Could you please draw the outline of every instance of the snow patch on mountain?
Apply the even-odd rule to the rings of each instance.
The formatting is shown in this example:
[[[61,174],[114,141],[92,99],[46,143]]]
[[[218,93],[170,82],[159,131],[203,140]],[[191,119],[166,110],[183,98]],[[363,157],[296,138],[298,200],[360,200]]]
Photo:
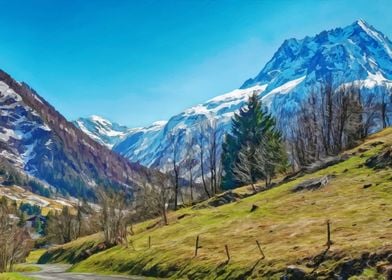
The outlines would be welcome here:
[[[305,80],[306,76],[305,76],[289,81],[282,85],[272,90],[267,94],[262,97],[262,100],[268,107],[272,101],[272,97],[276,94],[286,94],[290,92],[294,89],[301,83]]]
[[[10,138],[19,139],[21,138],[15,133],[15,131],[4,127],[0,127],[0,140],[4,141],[5,142],[10,140]]]
[[[34,171],[34,168],[29,168],[28,165],[35,155],[34,149],[36,148],[37,142],[33,139],[38,135],[47,135],[51,130],[45,123],[38,119],[38,113],[24,103],[22,97],[18,94],[5,83],[0,80],[0,121],[2,125],[0,128],[0,146],[4,147],[0,154],[3,157],[14,163],[16,167],[32,172]],[[41,103],[43,102],[39,98],[35,96]],[[30,120],[26,117],[30,115]]]
[[[381,72],[377,71],[375,74],[368,72],[368,78],[359,82],[359,84],[360,84],[368,88],[372,88],[378,86],[386,85],[390,86],[391,85],[391,81],[385,78]]]
[[[125,126],[117,124],[118,123],[113,123],[108,120],[96,115],[93,115],[87,118],[80,118],[74,122],[74,125],[80,129],[88,135],[94,140],[101,144],[111,148],[117,143],[123,139],[131,130]]]

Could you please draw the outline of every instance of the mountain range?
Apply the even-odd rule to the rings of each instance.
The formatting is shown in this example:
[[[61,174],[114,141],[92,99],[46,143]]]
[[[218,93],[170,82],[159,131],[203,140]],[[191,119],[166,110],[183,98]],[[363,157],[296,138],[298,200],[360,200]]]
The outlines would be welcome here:
[[[355,82],[366,91],[371,91],[377,88],[392,87],[392,44],[387,37],[363,20],[359,20],[348,26],[323,32],[311,37],[306,37],[300,40],[292,38],[285,41],[256,77],[247,80],[237,89],[185,110],[166,121],[161,121],[146,127],[128,129],[95,116],[87,119],[80,119],[76,121],[76,125],[93,138],[132,161],[148,167],[155,167],[166,170],[171,168],[171,159],[173,152],[171,140],[172,135],[183,135],[180,144],[180,161],[184,159],[186,150],[185,145],[198,136],[201,123],[216,122],[217,127],[221,134],[228,132],[230,128],[230,120],[233,115],[246,101],[250,94],[256,93],[260,96],[263,103],[277,118],[283,129],[290,124],[286,120],[291,119],[299,109],[302,101],[306,99],[310,91],[326,81],[333,81],[335,87],[345,83]]]
[[[277,119],[282,129],[290,125],[301,104],[312,90],[328,80],[333,81],[335,88],[342,84],[355,82],[366,91],[392,87],[392,44],[386,36],[361,19],[348,26],[322,32],[314,36],[301,39],[289,39],[285,41],[258,75],[244,82],[239,88],[187,109],[165,121],[158,121],[146,127],[129,128],[96,116],[81,118],[73,122],[68,121],[27,84],[16,81],[4,71],[0,71],[0,163],[5,161],[15,169],[39,180],[63,194],[75,196],[82,195],[93,197],[95,186],[102,184],[123,185],[131,188],[140,185],[140,173],[148,168],[155,168],[166,172],[172,168],[173,148],[173,136],[177,137],[178,163],[183,164],[190,145],[198,152],[200,148],[194,140],[201,136],[201,130],[206,124],[215,127],[219,139],[218,148],[224,134],[230,131],[231,117],[247,100],[249,95],[255,93],[259,95],[264,105]],[[200,177],[200,160],[193,166],[195,178]]]

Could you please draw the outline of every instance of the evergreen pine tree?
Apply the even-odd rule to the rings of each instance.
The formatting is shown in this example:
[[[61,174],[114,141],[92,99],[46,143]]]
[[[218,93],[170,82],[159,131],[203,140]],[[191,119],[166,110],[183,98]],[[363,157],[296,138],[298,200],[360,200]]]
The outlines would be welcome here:
[[[272,116],[262,109],[262,105],[257,95],[253,94],[248,101],[232,119],[232,127],[231,134],[227,134],[222,148],[223,151],[222,156],[223,173],[222,184],[222,189],[230,189],[241,184],[250,184],[254,187],[255,182],[262,179],[266,181],[267,186],[270,182],[271,178],[275,175],[277,168],[285,165],[286,159],[283,147],[280,133],[276,130],[275,120]]]
[[[237,142],[235,137],[234,137],[230,134],[226,134],[222,146],[222,170],[223,170],[221,183],[222,185],[222,189],[225,190],[234,188],[238,183],[231,169],[232,169],[233,163],[236,162],[236,153],[240,150],[237,146]]]
[[[41,220],[39,216],[37,216],[35,220],[35,229],[38,234],[42,234],[43,230],[43,226]]]
[[[25,226],[26,222],[26,216],[25,212],[19,211],[18,214],[19,219],[18,224],[19,227],[21,227]]]

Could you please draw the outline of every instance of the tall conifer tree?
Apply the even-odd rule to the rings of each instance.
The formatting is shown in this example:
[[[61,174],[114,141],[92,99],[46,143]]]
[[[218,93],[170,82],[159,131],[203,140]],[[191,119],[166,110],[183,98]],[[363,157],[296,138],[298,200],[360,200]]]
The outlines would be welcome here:
[[[256,94],[253,94],[248,101],[232,119],[232,128],[231,133],[226,135],[223,145],[222,161],[223,167],[222,189],[230,189],[242,184],[251,184],[254,188],[254,183],[259,180],[265,180],[267,185],[270,183],[271,177],[275,175],[276,169],[286,164],[286,158],[282,143],[281,134],[277,131],[274,118],[263,109],[261,102]]]

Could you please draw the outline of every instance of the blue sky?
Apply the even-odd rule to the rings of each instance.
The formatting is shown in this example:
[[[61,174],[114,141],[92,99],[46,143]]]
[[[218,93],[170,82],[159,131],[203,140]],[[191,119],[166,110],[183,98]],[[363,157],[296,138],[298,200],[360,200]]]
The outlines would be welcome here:
[[[154,121],[166,119],[188,107],[202,102],[238,87],[248,78],[255,76],[272,56],[284,39],[293,37],[300,38],[318,33],[323,30],[350,24],[361,17],[392,39],[392,20],[390,16],[390,0],[354,0],[350,1],[336,0],[292,0],[227,0],[223,1],[183,0],[171,1],[155,0],[127,1],[123,0],[103,1],[71,0],[67,1],[39,0],[0,0],[1,8],[0,25],[0,67],[18,80],[27,82],[69,119],[96,114],[129,126],[147,125]]]

